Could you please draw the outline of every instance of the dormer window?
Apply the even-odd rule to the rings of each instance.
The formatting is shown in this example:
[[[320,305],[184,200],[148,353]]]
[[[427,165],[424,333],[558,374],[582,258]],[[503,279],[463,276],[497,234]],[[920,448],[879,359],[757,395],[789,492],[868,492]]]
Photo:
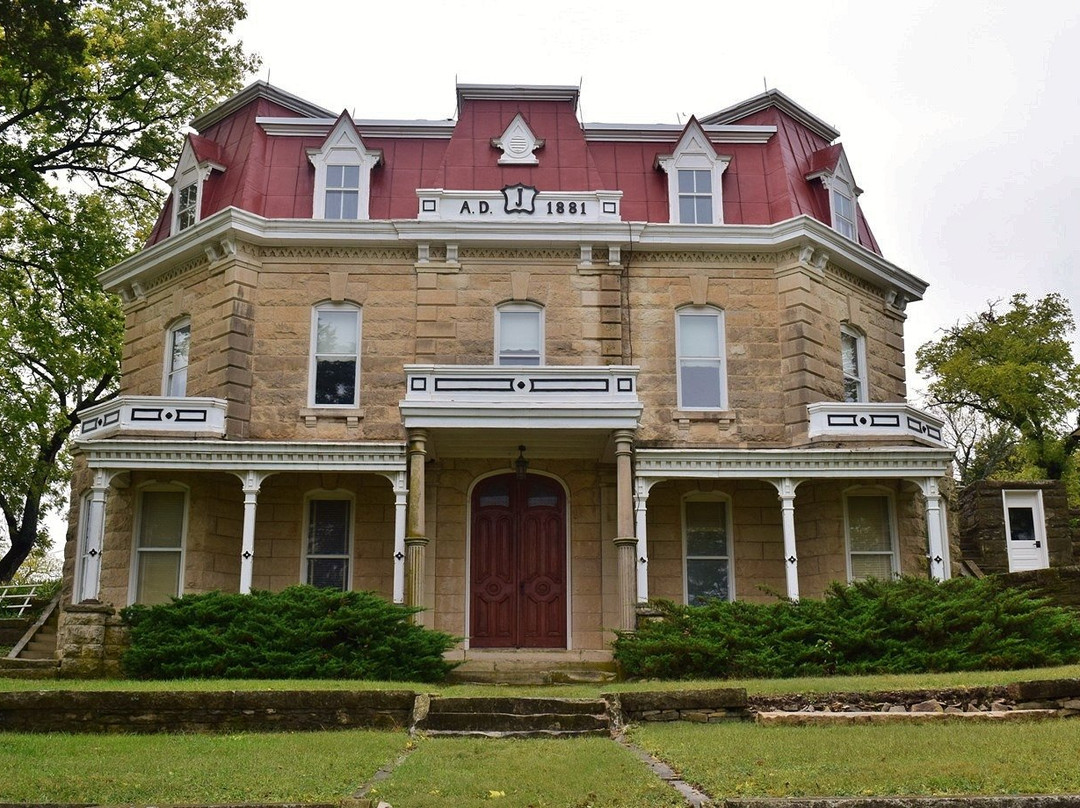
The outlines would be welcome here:
[[[198,183],[190,183],[180,189],[177,196],[176,229],[182,231],[194,225],[198,218]]]
[[[344,111],[319,149],[308,149],[308,157],[315,170],[312,218],[340,220],[365,220],[369,219],[370,179],[371,170],[382,160],[381,151],[367,149],[350,116]]]
[[[858,243],[857,199],[861,191],[856,184],[842,146],[835,144],[810,155],[810,172],[805,176],[808,181],[819,179],[826,190],[829,207],[829,222],[833,229],[846,238]]]
[[[327,165],[326,170],[326,184],[324,218],[329,219],[357,219],[360,181],[360,170],[358,165]]]
[[[221,147],[216,142],[197,135],[189,135],[186,140],[174,176],[171,181],[173,189],[171,234],[175,235],[192,227],[200,221],[202,214],[203,193],[206,182],[213,171],[225,171]]]
[[[657,157],[657,166],[668,174],[669,218],[671,222],[683,224],[718,224],[723,223],[721,187],[721,177],[731,158],[718,155],[703,129],[694,117],[690,119],[672,155]]]

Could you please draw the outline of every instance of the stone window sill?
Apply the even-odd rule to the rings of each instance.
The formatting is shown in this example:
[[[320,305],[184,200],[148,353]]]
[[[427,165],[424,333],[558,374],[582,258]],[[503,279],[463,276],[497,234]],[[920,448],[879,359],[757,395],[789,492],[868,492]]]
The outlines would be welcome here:
[[[300,410],[299,418],[310,428],[314,428],[319,420],[328,421],[336,421],[345,420],[348,427],[357,427],[364,416],[364,408],[337,408],[327,407],[325,408],[304,408]]]
[[[724,426],[729,426],[733,425],[736,419],[736,415],[734,411],[729,410],[703,411],[691,411],[675,410],[672,415],[672,420],[680,424],[688,424],[692,422],[714,422]]]

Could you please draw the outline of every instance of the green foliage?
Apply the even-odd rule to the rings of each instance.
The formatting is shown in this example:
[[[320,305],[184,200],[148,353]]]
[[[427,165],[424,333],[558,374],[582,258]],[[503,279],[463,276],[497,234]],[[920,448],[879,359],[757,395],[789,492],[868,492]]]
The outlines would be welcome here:
[[[1067,470],[1067,462],[1080,443],[1073,433],[1072,415],[1080,404],[1080,366],[1073,356],[1070,338],[1075,326],[1068,300],[1054,292],[1032,303],[1025,294],[1014,294],[1006,311],[998,312],[994,307],[945,331],[943,338],[922,346],[917,352],[917,371],[933,376],[928,389],[933,403],[945,408],[965,408],[987,417],[998,428],[1014,430],[1022,440],[1016,461],[1036,466],[1038,475],[1060,480]]]
[[[879,674],[1011,669],[1065,664],[1080,661],[1080,621],[1075,612],[1009,587],[995,578],[978,579],[956,578],[942,583],[908,577],[897,581],[870,580],[830,586],[824,599],[770,604],[715,601],[699,607],[659,602],[662,618],[642,625],[636,633],[620,633],[614,644],[615,656],[629,676],[675,679]]]
[[[121,612],[131,627],[131,644],[122,661],[127,674],[136,678],[359,679],[433,682],[443,680],[453,666],[441,655],[457,642],[452,636],[413,624],[410,618],[418,609],[392,604],[371,592],[344,592],[296,585],[277,593],[257,591],[249,595],[217,592],[179,597],[164,605],[129,607]]]
[[[170,168],[181,146],[181,128],[212,101],[236,90],[255,64],[230,37],[235,24],[246,15],[240,0],[9,0],[0,4],[0,435],[0,582],[11,579],[36,545],[49,540],[38,528],[42,516],[59,503],[68,475],[67,439],[78,423],[77,412],[110,398],[118,375],[123,324],[119,302],[102,291],[95,276],[134,250],[160,207],[165,186],[159,177]]]

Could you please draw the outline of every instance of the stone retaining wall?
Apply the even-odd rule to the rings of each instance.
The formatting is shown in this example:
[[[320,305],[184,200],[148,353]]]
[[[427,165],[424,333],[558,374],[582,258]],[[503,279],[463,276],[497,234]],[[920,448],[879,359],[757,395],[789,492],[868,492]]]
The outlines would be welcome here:
[[[121,676],[120,660],[129,643],[128,628],[110,604],[92,602],[63,606],[59,618],[57,636],[57,656],[59,660],[59,677],[64,678],[115,678]]]
[[[395,729],[409,726],[415,695],[412,691],[208,691],[204,692],[60,691],[0,693],[0,731],[105,733],[116,732],[286,731],[367,728]]]
[[[715,689],[676,691],[626,692],[603,695],[622,722],[654,722],[687,721],[701,723],[747,720],[750,716],[746,691],[740,688],[721,688]]]

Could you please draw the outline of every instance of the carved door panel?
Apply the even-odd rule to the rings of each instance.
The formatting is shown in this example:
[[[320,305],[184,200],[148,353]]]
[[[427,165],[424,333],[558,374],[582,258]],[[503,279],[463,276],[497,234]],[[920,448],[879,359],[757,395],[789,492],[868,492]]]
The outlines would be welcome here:
[[[470,643],[472,647],[540,648],[565,648],[567,636],[565,497],[561,487],[553,480],[535,474],[518,481],[514,475],[501,475],[482,481],[474,491],[472,505],[471,598]]]

